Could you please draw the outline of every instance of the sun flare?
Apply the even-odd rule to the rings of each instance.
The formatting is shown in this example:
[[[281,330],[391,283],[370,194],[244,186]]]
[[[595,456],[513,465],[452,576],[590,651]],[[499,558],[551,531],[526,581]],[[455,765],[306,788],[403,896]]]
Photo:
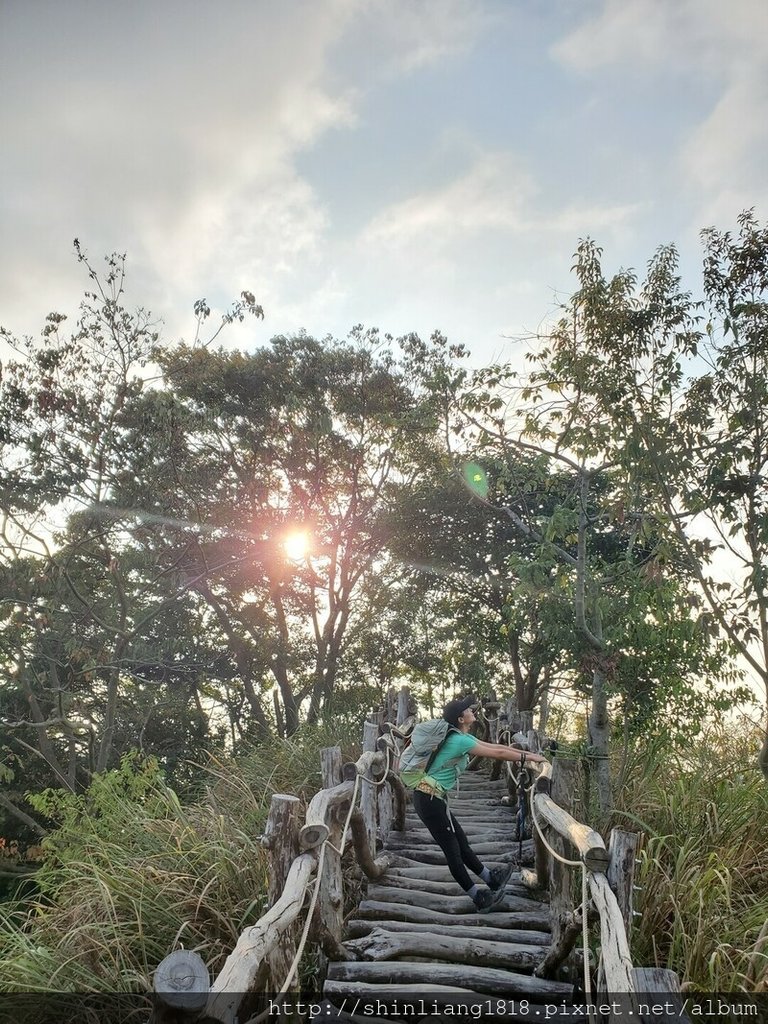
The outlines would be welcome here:
[[[287,535],[283,542],[283,547],[288,558],[292,560],[300,560],[304,558],[308,551],[309,547],[309,541],[308,534],[304,531],[296,531]]]

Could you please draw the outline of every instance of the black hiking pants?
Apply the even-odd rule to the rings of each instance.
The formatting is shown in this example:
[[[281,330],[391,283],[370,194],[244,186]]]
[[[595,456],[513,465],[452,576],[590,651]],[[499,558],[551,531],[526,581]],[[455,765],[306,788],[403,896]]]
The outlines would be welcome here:
[[[413,790],[413,803],[415,811],[445,855],[451,875],[466,892],[474,885],[468,873],[467,868],[478,875],[483,869],[483,864],[472,849],[466,836],[460,825],[448,809],[446,801],[419,790]]]

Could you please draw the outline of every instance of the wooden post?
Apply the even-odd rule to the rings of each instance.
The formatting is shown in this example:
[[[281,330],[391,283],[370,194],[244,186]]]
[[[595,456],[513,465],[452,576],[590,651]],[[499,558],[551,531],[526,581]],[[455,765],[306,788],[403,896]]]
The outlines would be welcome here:
[[[377,814],[379,833],[383,843],[392,828],[392,824],[394,816],[394,798],[392,788],[388,783],[377,787]],[[392,757],[390,754],[390,772],[393,772],[392,763]]]
[[[616,897],[624,922],[627,937],[630,939],[633,919],[633,889],[635,870],[635,861],[639,840],[639,835],[614,828],[610,834],[608,849],[610,859],[607,874],[609,884]]]
[[[321,780],[323,789],[332,788],[342,782],[342,754],[340,746],[322,748],[320,752],[321,766]]]
[[[486,705],[486,709],[488,713],[489,735],[489,743],[498,744],[499,727],[499,719],[498,717],[500,706],[497,702],[493,702]]]
[[[270,809],[262,842],[267,849],[270,865],[268,888],[268,899],[270,908],[279,900],[283,893],[286,881],[292,862],[299,854],[299,820],[300,800],[293,795],[276,794],[271,797]],[[292,927],[285,931],[268,955],[268,960],[270,979],[269,984],[270,990],[278,990],[284,982],[296,950],[296,929]]]
[[[314,921],[317,936],[321,943],[327,946],[330,937],[330,947],[338,946],[341,942],[344,912],[343,876],[339,850],[343,828],[340,817],[346,817],[347,805],[340,805],[337,812],[330,816],[328,840],[324,846],[323,861],[318,898]],[[321,976],[326,972],[328,960],[323,952],[319,960],[319,968]]]
[[[390,686],[387,691],[386,704],[386,721],[396,725],[397,722],[397,717],[398,697],[396,689],[394,686]]]
[[[495,744],[499,744],[499,718],[501,710],[501,703],[496,700],[495,692],[491,690],[491,700],[486,703],[486,710],[488,715],[489,727],[490,731],[489,742]],[[495,759],[491,761],[490,772],[490,780],[495,781],[501,778],[502,772],[506,772],[506,763]]]
[[[669,1024],[673,1021],[679,1024],[691,1024],[691,1019],[685,1012],[685,1001],[681,993],[681,988],[678,976],[674,971],[663,968],[633,968],[631,973],[634,991],[639,994],[641,1003],[662,1004],[671,1011],[661,1016],[655,1015],[643,1015],[639,1020],[646,1022],[652,1019],[663,1024]],[[661,997],[656,999],[652,998],[654,993],[660,993]]]
[[[538,828],[533,827],[534,853],[534,869],[532,873],[527,869],[521,869],[521,876],[524,884],[533,889],[546,889],[549,884],[549,853]],[[550,796],[551,783],[548,774],[542,773],[534,782],[531,804],[533,804],[537,794],[542,793]],[[540,825],[545,832],[547,841],[550,841],[551,830],[544,822],[537,819]]]
[[[360,805],[366,825],[372,856],[376,856],[377,810],[377,786],[364,780],[361,783],[361,800]],[[367,721],[364,725],[363,746],[363,753],[376,751],[376,746],[379,733],[379,725]]]
[[[553,857],[549,863],[550,910],[552,921],[552,946],[558,946],[571,921],[574,909],[581,901],[580,870],[562,863]],[[578,760],[557,759],[552,767],[551,786],[551,798],[572,815],[575,809],[575,795],[581,782],[581,766]],[[569,860],[581,860],[571,844],[552,829],[550,833],[550,844],[557,853]]]
[[[182,1021],[195,1021],[207,1003],[210,986],[210,978],[207,966],[197,952],[185,950],[177,950],[165,958],[157,968],[153,981],[155,994],[156,993],[152,1024],[165,1024],[172,1021],[178,1024]]]
[[[399,725],[403,723],[409,715],[409,704],[410,692],[408,686],[402,686],[399,691],[397,707],[397,715],[396,724]]]

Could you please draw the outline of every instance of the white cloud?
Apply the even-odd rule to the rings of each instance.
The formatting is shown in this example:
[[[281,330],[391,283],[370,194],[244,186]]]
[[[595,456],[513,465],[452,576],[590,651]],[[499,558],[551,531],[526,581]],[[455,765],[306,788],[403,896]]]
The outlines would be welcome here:
[[[768,215],[768,186],[764,169],[768,158],[768,71],[759,74],[756,69],[744,69],[729,85],[708,117],[691,133],[680,152],[680,165],[685,178],[700,195],[697,211],[699,225],[719,224],[727,227],[743,208],[755,206],[762,220]]]
[[[717,92],[709,112],[679,137],[671,168],[679,176],[678,189],[691,209],[691,229],[710,223],[730,224],[741,209],[755,205],[764,218],[768,213],[768,190],[764,171],[768,158],[768,6],[761,0],[682,0],[673,4],[665,0],[605,0],[601,10],[552,47],[550,54],[563,65],[585,74],[602,73],[603,88],[611,89],[611,70],[650,76],[662,71],[671,84],[677,79],[704,83],[704,93]],[[670,90],[669,103],[674,106],[678,98]]]
[[[544,232],[559,234],[574,238],[578,235],[619,228],[628,223],[644,209],[643,204],[566,204],[560,207],[541,196],[533,174],[527,171],[511,155],[488,153],[479,156],[467,172],[446,185],[414,195],[379,212],[365,228],[360,239],[362,246],[376,245],[395,250],[405,249],[418,244],[435,253],[478,233],[502,232],[512,236]]]
[[[586,72],[613,65],[646,69],[662,65],[668,68],[706,70],[709,75],[717,77],[760,54],[765,55],[768,36],[768,9],[762,0],[731,0],[726,4],[717,0],[617,0],[604,0],[602,9],[552,46],[550,53],[556,60],[579,71]]]
[[[443,187],[414,195],[385,209],[375,216],[363,233],[362,244],[407,245],[416,237],[430,239],[435,247],[468,232],[499,229],[518,230],[524,228],[527,217],[526,208],[536,191],[533,179],[508,156],[487,154],[478,158],[468,172]]]
[[[298,0],[278,7],[232,2],[218,18],[209,6],[169,1],[156,9],[139,5],[117,25],[113,7],[74,3],[51,8],[47,32],[39,32],[38,20],[17,10],[6,26],[1,87],[18,102],[4,105],[1,130],[8,146],[0,175],[9,204],[4,232],[7,249],[13,252],[13,280],[3,282],[0,322],[14,330],[35,332],[51,305],[72,307],[86,282],[70,255],[72,238],[79,237],[96,262],[110,250],[128,251],[131,297],[155,309],[186,310],[201,292],[229,294],[243,282],[260,297],[257,284],[296,272],[303,261],[315,259],[328,219],[312,188],[296,172],[295,157],[327,132],[354,126],[356,96],[329,73],[330,53],[357,14],[350,0]]]
[[[358,6],[361,16],[359,24],[360,38],[370,65],[386,75],[405,74],[461,54],[473,46],[482,33],[488,30],[501,15],[474,0],[365,0],[360,0]]]

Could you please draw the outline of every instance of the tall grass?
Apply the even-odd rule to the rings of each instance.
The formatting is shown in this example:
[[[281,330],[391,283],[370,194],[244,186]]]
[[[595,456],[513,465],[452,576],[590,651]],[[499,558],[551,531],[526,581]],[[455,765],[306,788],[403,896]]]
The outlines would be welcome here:
[[[768,983],[768,786],[755,765],[756,738],[748,732],[712,730],[693,746],[677,753],[660,744],[642,751],[628,767],[613,823],[625,828],[638,828],[646,836],[640,852],[636,883],[641,887],[636,905],[641,915],[635,926],[632,942],[635,963],[668,967],[678,972],[686,988],[695,991],[767,991]]]
[[[358,756],[353,743],[321,729],[306,730],[292,741],[268,743],[234,759],[221,756],[200,767],[198,800],[184,807],[153,761],[127,757],[119,769],[96,778],[89,792],[78,798],[50,793],[37,798],[38,806],[59,824],[44,842],[44,863],[36,875],[37,895],[0,906],[0,992],[150,992],[153,970],[170,951],[181,946],[198,951],[215,975],[245,927],[256,922],[266,908],[268,865],[260,840],[273,793],[282,791],[310,797],[320,787],[319,748],[341,742],[348,758]]]

